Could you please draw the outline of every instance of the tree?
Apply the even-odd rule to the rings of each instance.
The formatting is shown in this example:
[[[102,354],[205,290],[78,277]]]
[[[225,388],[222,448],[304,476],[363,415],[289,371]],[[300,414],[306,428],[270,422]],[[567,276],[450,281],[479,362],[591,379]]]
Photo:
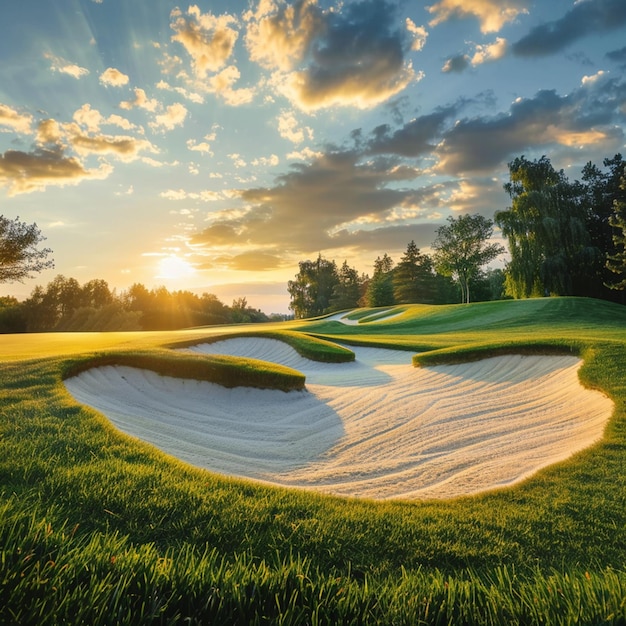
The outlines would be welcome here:
[[[329,311],[330,303],[334,289],[338,282],[337,270],[335,262],[326,260],[319,254],[316,261],[299,261],[299,271],[294,280],[288,282],[288,291],[291,297],[289,308],[293,310],[296,318],[302,318],[318,316]]]
[[[508,240],[511,259],[506,268],[507,280],[507,291],[515,298],[537,296],[552,293],[559,295],[587,295],[594,268],[602,260],[602,252],[592,244],[587,225],[587,213],[584,200],[585,190],[579,182],[569,183],[562,170],[556,171],[545,156],[538,160],[529,161],[522,156],[509,163],[510,182],[503,186],[512,199],[512,206],[496,213],[495,220]]]
[[[613,240],[616,250],[613,255],[609,255],[606,264],[608,269],[619,277],[608,285],[611,288],[617,290],[626,290],[626,166],[621,177],[620,188],[622,192],[622,197],[614,200],[614,210],[609,223],[614,230],[613,235]]]
[[[433,303],[435,299],[435,286],[433,260],[427,255],[422,254],[413,240],[407,246],[407,250],[394,270],[393,279],[394,298],[396,303]]]
[[[343,264],[337,273],[337,282],[334,288],[330,303],[330,307],[332,311],[338,311],[357,307],[361,294],[362,282],[357,270],[349,266],[345,259]]]
[[[373,275],[368,284],[364,299],[367,306],[372,307],[388,306],[395,304],[393,282],[393,270],[394,262],[385,252],[383,257],[378,256],[374,263],[374,270]]]
[[[0,214],[0,282],[22,281],[26,278],[30,278],[33,272],[39,272],[54,267],[53,261],[45,259],[52,251],[48,248],[38,249],[37,245],[45,240],[35,223],[29,225],[19,221],[19,217],[12,221]]]
[[[499,244],[487,243],[493,233],[493,222],[482,215],[461,215],[457,218],[450,216],[447,225],[440,226],[437,230],[437,236],[433,244],[435,269],[444,276],[450,276],[459,283],[461,290],[461,298],[464,303],[470,303],[470,283],[480,275],[481,268],[504,252],[504,248]]]

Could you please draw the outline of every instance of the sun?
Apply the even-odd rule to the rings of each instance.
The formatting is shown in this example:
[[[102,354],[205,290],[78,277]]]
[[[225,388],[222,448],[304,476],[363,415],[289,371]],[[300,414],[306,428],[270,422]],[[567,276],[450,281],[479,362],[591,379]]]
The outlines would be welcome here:
[[[195,274],[195,268],[187,261],[175,255],[172,255],[161,258],[158,264],[157,278],[167,279],[172,280],[188,278]]]

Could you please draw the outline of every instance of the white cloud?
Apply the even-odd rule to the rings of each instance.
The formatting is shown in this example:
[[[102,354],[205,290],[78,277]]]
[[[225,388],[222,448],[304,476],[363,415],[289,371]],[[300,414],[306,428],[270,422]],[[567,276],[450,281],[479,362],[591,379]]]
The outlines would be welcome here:
[[[119,107],[125,110],[130,110],[136,107],[145,109],[150,112],[154,112],[159,106],[159,102],[155,99],[148,98],[145,91],[140,88],[134,88],[135,99],[130,101],[121,101]]]
[[[123,86],[129,83],[129,77],[125,74],[115,68],[109,67],[100,75],[99,80],[102,84],[109,86]]]
[[[313,129],[309,127],[299,127],[299,124],[293,112],[291,111],[282,111],[278,118],[278,129],[280,136],[296,144],[302,143],[307,138],[311,141],[314,136]]]
[[[273,154],[268,157],[263,157],[255,159],[250,163],[255,167],[262,166],[277,166],[280,161],[278,155]]]
[[[63,73],[71,76],[76,79],[79,79],[89,74],[89,70],[67,61],[60,57],[55,56],[49,53],[45,53],[43,56],[51,62],[51,69],[56,72]]]
[[[170,38],[174,41],[181,43],[191,58],[193,71],[198,78],[205,78],[208,71],[213,72],[220,70],[227,62],[233,51],[234,45],[238,37],[238,31],[231,27],[237,24],[236,17],[226,14],[217,17],[210,13],[203,14],[197,5],[190,5],[185,16],[178,7],[172,11],[170,17],[172,18],[171,27],[176,34]]]
[[[157,129],[162,128],[168,130],[173,130],[175,127],[183,125],[188,112],[185,106],[180,103],[175,103],[175,104],[167,106],[164,113],[156,116],[154,122],[150,123],[150,127],[156,130]]]

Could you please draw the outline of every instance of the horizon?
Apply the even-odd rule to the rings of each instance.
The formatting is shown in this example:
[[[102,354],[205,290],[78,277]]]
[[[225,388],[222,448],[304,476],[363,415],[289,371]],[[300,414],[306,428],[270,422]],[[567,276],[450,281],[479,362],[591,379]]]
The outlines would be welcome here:
[[[596,164],[625,150],[626,106],[626,4],[621,0],[533,2],[529,0],[434,0],[426,7],[393,0],[283,2],[276,0],[182,3],[165,0],[62,0],[29,10],[21,3],[8,4],[0,30],[0,189],[3,216],[39,225],[56,265],[24,283],[0,284],[0,294],[28,297],[35,285],[46,285],[59,273],[83,283],[99,277],[119,292],[135,283],[214,294],[226,304],[240,296],[265,313],[289,313],[287,283],[298,273],[298,262],[321,255],[340,264],[345,259],[360,272],[371,273],[374,260],[386,252],[396,263],[412,239],[427,254],[436,232],[449,216],[475,212],[490,218],[510,203],[502,185],[508,181],[507,163],[522,154],[531,160],[545,155],[573,181],[588,160]]]

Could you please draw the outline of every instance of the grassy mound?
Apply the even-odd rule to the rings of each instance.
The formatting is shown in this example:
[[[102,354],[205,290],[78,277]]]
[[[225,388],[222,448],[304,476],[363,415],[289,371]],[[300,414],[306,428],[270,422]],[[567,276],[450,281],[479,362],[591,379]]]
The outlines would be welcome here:
[[[311,333],[328,343],[339,340],[433,351],[418,357],[420,363],[473,357],[501,350],[571,350],[586,360],[580,376],[584,384],[602,390],[615,401],[615,411],[601,441],[563,462],[546,468],[518,485],[475,496],[444,501],[384,502],[335,498],[232,479],[188,466],[144,443],[118,432],[101,414],[76,404],[62,385],[62,377],[111,358],[145,359],[155,367],[209,371],[205,357],[172,356],[161,346],[211,337],[207,329],[182,332],[119,335],[118,341],[85,334],[80,353],[74,339],[37,337],[38,350],[25,360],[20,342],[0,336],[3,360],[0,393],[0,623],[41,624],[438,624],[626,624],[626,307],[577,298],[548,299],[443,307],[414,306],[393,321],[351,326],[320,320],[288,323],[274,327],[307,341]],[[228,361],[236,370],[247,365]]]

